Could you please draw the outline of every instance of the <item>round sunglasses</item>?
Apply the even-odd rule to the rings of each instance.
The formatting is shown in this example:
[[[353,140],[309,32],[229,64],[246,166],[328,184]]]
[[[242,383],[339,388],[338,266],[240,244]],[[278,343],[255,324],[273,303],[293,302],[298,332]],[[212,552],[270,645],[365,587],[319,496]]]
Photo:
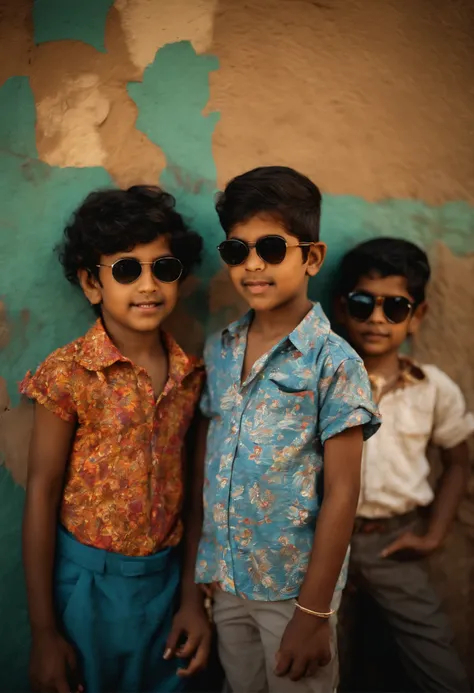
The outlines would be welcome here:
[[[183,266],[181,262],[178,258],[171,256],[165,256],[157,259],[152,262],[141,262],[135,258],[122,258],[110,265],[106,264],[98,264],[97,267],[107,267],[111,268],[113,277],[119,284],[130,284],[138,280],[142,272],[142,267],[146,265],[151,266],[152,272],[155,278],[159,281],[165,283],[173,283],[181,278],[183,271]]]
[[[393,324],[399,324],[405,321],[412,311],[413,305],[405,296],[376,296],[367,292],[357,291],[349,293],[346,299],[348,312],[351,317],[358,321],[364,322],[369,319],[377,305],[381,306],[387,321]]]
[[[300,247],[308,247],[314,244],[311,242],[303,242],[293,245],[288,245],[287,241],[282,237],[277,235],[268,235],[260,238],[255,242],[248,242],[238,239],[228,239],[224,241],[218,246],[218,250],[223,261],[229,266],[234,267],[243,264],[249,256],[251,248],[255,248],[258,255],[264,262],[272,265],[281,264],[286,257],[287,248]]]

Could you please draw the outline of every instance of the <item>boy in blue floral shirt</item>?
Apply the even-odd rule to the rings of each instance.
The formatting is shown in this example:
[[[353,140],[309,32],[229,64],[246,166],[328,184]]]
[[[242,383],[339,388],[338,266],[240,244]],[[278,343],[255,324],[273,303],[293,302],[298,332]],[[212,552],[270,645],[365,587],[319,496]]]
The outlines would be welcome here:
[[[312,304],[307,295],[309,277],[318,274],[327,248],[319,239],[321,197],[318,188],[306,177],[287,167],[266,167],[251,171],[232,180],[217,201],[217,210],[227,239],[218,246],[222,259],[228,266],[232,282],[251,308],[250,313],[208,341],[205,352],[208,380],[201,406],[206,422],[202,424],[198,444],[204,487],[204,514],[197,558],[197,582],[215,586],[213,611],[218,633],[220,657],[232,691],[252,692],[333,691],[337,678],[334,632],[334,615],[345,579],[347,553],[358,500],[362,444],[380,426],[364,365],[354,351],[332,331],[320,306]],[[196,547],[201,522],[196,522]]]

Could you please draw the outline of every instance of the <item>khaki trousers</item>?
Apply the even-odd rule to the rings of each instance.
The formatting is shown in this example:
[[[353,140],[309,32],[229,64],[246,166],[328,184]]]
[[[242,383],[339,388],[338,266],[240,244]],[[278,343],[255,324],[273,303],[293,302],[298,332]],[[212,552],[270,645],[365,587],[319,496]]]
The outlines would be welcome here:
[[[315,678],[305,678],[293,683],[288,677],[277,677],[274,672],[275,660],[285,628],[293,616],[295,606],[292,600],[273,602],[251,601],[217,590],[214,596],[214,618],[217,629],[219,654],[226,676],[228,688],[234,693],[331,693],[336,689],[338,682],[338,666],[336,636],[336,614],[331,619],[332,645],[333,658],[329,665],[319,669]],[[339,593],[334,598],[332,607],[337,609],[340,599]]]

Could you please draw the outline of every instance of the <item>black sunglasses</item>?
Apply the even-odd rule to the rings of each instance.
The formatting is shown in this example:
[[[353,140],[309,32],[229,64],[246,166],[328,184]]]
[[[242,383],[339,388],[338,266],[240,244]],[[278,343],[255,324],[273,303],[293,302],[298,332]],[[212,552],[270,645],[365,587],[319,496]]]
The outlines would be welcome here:
[[[346,299],[348,312],[350,316],[356,320],[363,322],[367,321],[373,313],[376,305],[380,305],[388,322],[395,324],[403,323],[408,317],[414,305],[405,296],[376,296],[367,292],[357,291],[349,293]]]
[[[255,248],[258,255],[264,262],[274,265],[282,263],[286,256],[287,248],[300,247],[308,247],[314,244],[311,242],[303,242],[293,245],[288,245],[287,241],[282,237],[277,235],[268,235],[260,238],[255,242],[248,242],[238,239],[228,239],[224,241],[218,246],[218,250],[223,261],[228,265],[234,267],[243,264],[249,256],[251,248]]]
[[[135,258],[122,258],[110,265],[104,264],[97,265],[97,267],[111,267],[113,279],[121,284],[130,284],[138,280],[142,272],[142,267],[146,265],[151,265],[153,276],[159,281],[165,283],[173,283],[181,278],[183,271],[183,266],[181,262],[178,258],[171,256],[165,256],[157,259],[152,262],[141,262]]]

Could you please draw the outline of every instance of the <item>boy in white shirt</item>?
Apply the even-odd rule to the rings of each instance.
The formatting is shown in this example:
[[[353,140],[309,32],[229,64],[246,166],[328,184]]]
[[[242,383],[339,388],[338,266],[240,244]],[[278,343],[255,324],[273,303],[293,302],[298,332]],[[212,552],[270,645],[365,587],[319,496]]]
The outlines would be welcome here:
[[[399,353],[405,340],[416,332],[426,311],[425,291],[430,275],[429,259],[422,250],[410,242],[389,238],[379,238],[361,244],[344,257],[340,272],[338,317],[346,331],[348,339],[364,360],[382,416],[383,424],[379,432],[365,444],[362,467],[361,492],[351,548],[350,581],[376,601],[389,625],[398,647],[400,660],[407,676],[422,691],[464,692],[469,690],[468,678],[454,649],[451,630],[421,560],[439,548],[447,534],[465,490],[469,472],[468,438],[474,431],[474,417],[466,411],[464,398],[458,386],[436,366],[417,364]],[[426,454],[428,443],[440,448],[444,471],[434,492],[429,483],[430,467]],[[423,507],[429,510],[427,524],[421,527],[419,512]]]

